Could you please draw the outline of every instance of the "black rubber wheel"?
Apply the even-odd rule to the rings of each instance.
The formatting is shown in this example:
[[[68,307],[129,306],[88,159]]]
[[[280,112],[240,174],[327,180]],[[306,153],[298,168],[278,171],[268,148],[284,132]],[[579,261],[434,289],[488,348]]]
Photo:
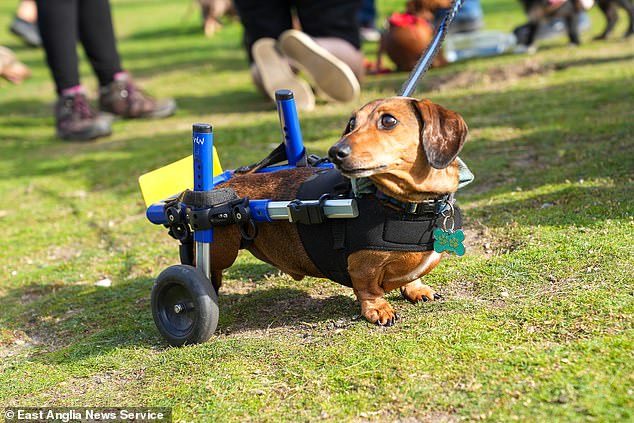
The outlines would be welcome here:
[[[181,346],[185,344],[203,343],[211,337],[217,326],[219,314],[217,295],[208,278],[197,268],[183,264],[172,266],[164,270],[157,278],[152,289],[151,298],[151,305],[153,317],[158,330],[168,343],[173,346]]]

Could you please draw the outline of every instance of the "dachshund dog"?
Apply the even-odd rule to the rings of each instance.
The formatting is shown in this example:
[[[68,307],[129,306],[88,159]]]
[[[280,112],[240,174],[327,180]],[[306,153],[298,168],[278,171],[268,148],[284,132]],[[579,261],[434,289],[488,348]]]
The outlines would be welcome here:
[[[579,13],[592,7],[593,0],[520,0],[529,19],[528,23],[517,28],[514,31],[519,43],[532,48],[539,28],[547,19],[561,18],[565,23],[570,42],[576,45],[580,44],[578,23]],[[618,19],[617,5],[625,10],[629,18],[629,25],[623,37],[631,37],[634,33],[634,5],[631,0],[596,0],[597,4],[606,17],[607,24],[603,32],[594,38],[598,40],[606,39],[614,27]]]
[[[428,100],[419,100],[407,97],[393,97],[370,102],[354,113],[342,138],[329,149],[329,156],[339,172],[346,178],[366,178],[380,191],[398,202],[418,203],[456,192],[459,181],[459,167],[456,158],[467,137],[467,125],[460,115]],[[380,325],[392,325],[398,317],[383,295],[399,287],[404,297],[413,302],[433,300],[440,297],[432,288],[423,284],[419,278],[427,274],[438,265],[444,253],[429,251],[415,252],[372,250],[367,249],[353,252],[347,256],[347,271],[355,294],[361,305],[361,313],[370,322]],[[284,221],[257,224],[257,236],[251,241],[245,243],[237,226],[221,226],[214,229],[214,241],[211,247],[211,280],[217,291],[222,281],[222,271],[233,264],[240,248],[246,248],[257,258],[273,265],[299,281],[305,276],[324,277],[323,273],[309,255],[302,242],[297,224]],[[318,167],[299,167],[268,173],[249,173],[235,176],[222,184],[218,188],[232,188],[239,196],[280,201],[294,199],[301,185],[325,170]],[[378,203],[396,214],[393,203]],[[353,219],[327,219],[332,220],[357,220]]]
[[[377,56],[377,70],[381,70],[381,56],[384,50],[400,71],[411,71],[433,38],[434,32],[434,12],[438,9],[445,9],[451,7],[451,0],[407,0],[405,13],[394,13],[388,18],[385,29],[382,35]],[[441,53],[434,60],[431,66],[438,67],[448,64]]]

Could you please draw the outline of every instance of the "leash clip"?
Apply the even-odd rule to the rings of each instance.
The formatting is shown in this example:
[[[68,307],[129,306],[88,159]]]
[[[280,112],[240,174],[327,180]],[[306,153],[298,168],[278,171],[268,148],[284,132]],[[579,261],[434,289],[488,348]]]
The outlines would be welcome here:
[[[442,229],[444,232],[451,233],[455,233],[455,210],[453,205],[453,201],[451,199],[447,199],[444,201],[444,205],[440,214],[443,216]],[[447,224],[450,219],[451,221],[451,226],[448,230]]]
[[[442,226],[435,229],[433,233],[435,240],[433,245],[434,251],[440,253],[445,252],[452,253],[458,256],[464,255],[465,251],[465,247],[463,244],[465,237],[462,230],[455,230],[455,211],[452,199],[451,197],[444,201],[443,209],[440,213],[443,218]],[[451,221],[451,226],[448,228],[448,222]]]

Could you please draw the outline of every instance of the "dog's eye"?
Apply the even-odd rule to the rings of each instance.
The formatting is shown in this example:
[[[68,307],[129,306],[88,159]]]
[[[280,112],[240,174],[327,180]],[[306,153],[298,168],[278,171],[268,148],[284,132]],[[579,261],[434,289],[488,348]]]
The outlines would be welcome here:
[[[350,131],[354,130],[356,122],[356,120],[353,116],[349,121],[348,126],[349,131]]]
[[[398,120],[393,116],[389,114],[385,114],[381,116],[379,123],[379,128],[382,129],[388,129],[388,130],[393,128],[398,124]]]

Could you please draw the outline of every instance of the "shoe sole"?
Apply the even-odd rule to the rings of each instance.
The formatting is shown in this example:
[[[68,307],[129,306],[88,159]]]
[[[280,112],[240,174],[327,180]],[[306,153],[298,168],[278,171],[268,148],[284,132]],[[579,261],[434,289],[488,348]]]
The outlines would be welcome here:
[[[297,30],[287,30],[279,37],[279,45],[282,52],[300,68],[310,75],[318,89],[329,99],[340,102],[348,102],[357,99],[360,93],[360,83],[348,65],[320,46],[309,36]]]
[[[162,101],[163,105],[152,112],[140,117],[147,118],[156,119],[165,118],[173,115],[177,108],[175,100],[171,99],[167,99]]]
[[[58,138],[65,140],[72,141],[87,141],[102,137],[108,136],[112,134],[112,129],[111,125],[112,119],[111,117],[104,117],[104,121],[100,122],[100,125],[85,130],[72,133],[63,133],[58,130],[57,133]]]
[[[176,112],[177,108],[176,102],[172,98],[167,100],[163,100],[161,107],[156,109],[151,112],[146,113],[135,116],[124,115],[118,114],[107,108],[99,105],[99,109],[101,113],[105,113],[111,115],[114,121],[122,120],[143,119],[158,119],[165,118],[171,116]]]
[[[287,89],[293,92],[297,109],[308,111],[314,109],[315,101],[314,95],[309,85],[295,75],[287,61],[279,53],[275,47],[277,42],[271,38],[261,38],[254,43],[251,50],[252,56],[260,74],[265,91],[270,98],[275,101],[275,91],[282,89]]]

